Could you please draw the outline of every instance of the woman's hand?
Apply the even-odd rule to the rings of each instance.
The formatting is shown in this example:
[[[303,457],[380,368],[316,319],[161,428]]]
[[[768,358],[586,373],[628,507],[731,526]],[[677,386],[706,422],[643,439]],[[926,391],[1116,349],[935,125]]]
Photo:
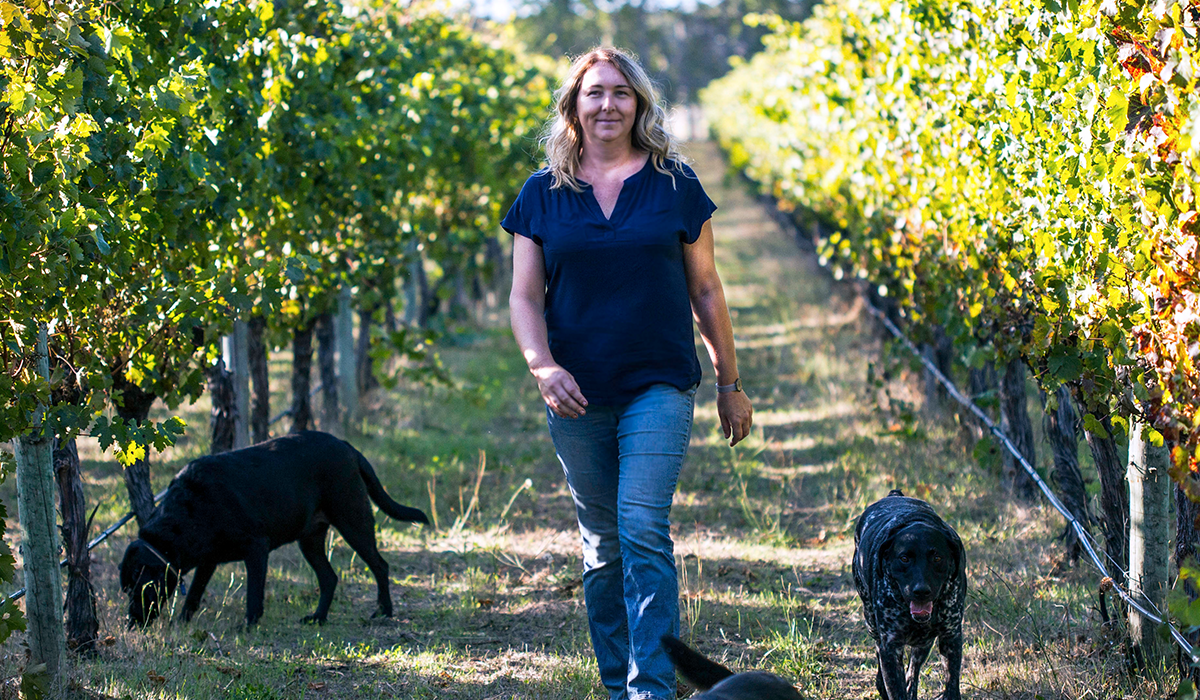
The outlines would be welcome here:
[[[560,365],[553,364],[530,370],[537,381],[540,392],[547,406],[557,415],[564,418],[577,418],[585,414],[587,403],[572,375]]]
[[[746,394],[741,391],[718,393],[717,398],[718,415],[725,438],[730,440],[729,446],[733,446],[749,435],[752,424],[752,406]]]

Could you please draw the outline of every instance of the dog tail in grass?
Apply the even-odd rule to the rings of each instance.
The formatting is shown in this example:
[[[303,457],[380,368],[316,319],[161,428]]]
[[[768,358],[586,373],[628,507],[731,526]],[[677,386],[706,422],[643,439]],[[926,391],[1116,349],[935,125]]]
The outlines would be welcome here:
[[[373,502],[385,513],[392,518],[404,522],[416,522],[428,525],[429,520],[426,514],[421,510],[399,504],[388,495],[384,489],[371,465],[363,455],[351,446],[358,458],[359,472],[366,486],[368,494]]]
[[[690,648],[678,639],[670,635],[664,635],[661,639],[664,649],[679,672],[693,685],[701,690],[708,690],[724,679],[734,675],[731,670],[709,659]]]

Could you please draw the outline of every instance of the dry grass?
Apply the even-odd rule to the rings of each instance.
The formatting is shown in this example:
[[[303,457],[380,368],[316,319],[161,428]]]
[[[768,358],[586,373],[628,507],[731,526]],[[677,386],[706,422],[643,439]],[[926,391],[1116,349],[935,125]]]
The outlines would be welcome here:
[[[745,444],[731,451],[717,433],[712,388],[701,387],[692,446],[673,509],[684,638],[735,668],[765,668],[787,676],[812,698],[873,698],[875,663],[849,572],[854,519],[864,506],[896,486],[930,501],[962,534],[970,560],[964,695],[990,699],[1167,697],[1176,674],[1166,669],[1131,681],[1114,631],[1100,624],[1093,573],[1060,565],[1059,519],[1052,510],[1014,505],[993,474],[971,460],[971,441],[952,418],[921,409],[916,380],[900,366],[889,388],[891,410],[883,411],[866,369],[882,357],[878,340],[852,297],[830,283],[737,187],[719,182],[720,165],[708,148],[696,148],[697,167],[721,207],[716,220],[719,259],[740,338],[742,375],[755,404],[757,427]],[[438,528],[424,530],[380,520],[379,541],[392,570],[395,619],[372,621],[373,585],[365,568],[334,535],[329,548],[342,581],[327,626],[305,627],[297,621],[316,604],[316,581],[293,545],[272,554],[265,618],[253,630],[244,628],[243,569],[232,564],[218,571],[199,614],[190,625],[157,624],[147,632],[125,630],[115,565],[132,533],[124,531],[96,551],[95,578],[103,635],[111,638],[95,660],[74,659],[70,675],[81,695],[100,698],[603,698],[590,655],[580,588],[580,564],[572,504],[546,432],[538,397],[508,334],[501,328],[444,344],[440,355],[461,385],[453,388],[412,387],[375,396],[354,443],[365,453],[396,500],[437,512]],[[85,451],[89,500],[103,504],[95,522],[102,528],[125,509],[120,474],[110,461],[91,448]],[[155,481],[160,488],[187,458],[205,452],[206,404],[189,409],[190,438],[155,460]],[[20,638],[3,646],[1,696],[12,696],[12,676],[20,669]],[[922,697],[940,692],[940,668],[927,664]],[[280,406],[286,398],[286,355],[275,358]],[[905,406],[919,411],[916,424],[896,419]],[[0,499],[12,503],[12,484],[5,484]]]

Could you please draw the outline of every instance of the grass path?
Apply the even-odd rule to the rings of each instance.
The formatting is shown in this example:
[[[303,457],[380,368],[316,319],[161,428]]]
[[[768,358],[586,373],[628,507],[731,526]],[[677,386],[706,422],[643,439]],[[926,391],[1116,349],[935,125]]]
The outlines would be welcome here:
[[[965,696],[971,698],[1085,698],[1162,697],[1165,686],[1128,687],[1108,633],[1097,622],[1088,573],[1056,568],[1058,524],[1053,514],[1011,506],[996,477],[970,459],[971,442],[946,418],[905,425],[879,408],[881,396],[917,404],[906,365],[887,365],[896,378],[883,388],[868,382],[868,367],[879,362],[881,348],[855,298],[833,283],[726,170],[713,144],[693,143],[694,166],[720,208],[715,216],[717,260],[735,323],[741,376],[755,407],[755,430],[742,446],[730,450],[719,435],[707,358],[690,451],[673,508],[684,638],[735,668],[765,667],[795,681],[810,698],[873,698],[874,660],[849,572],[854,517],[893,486],[929,500],[962,534],[971,561]],[[341,581],[327,626],[310,628],[296,622],[316,604],[316,581],[293,545],[272,554],[264,620],[245,630],[242,566],[221,567],[191,625],[157,625],[147,633],[126,631],[115,565],[132,534],[124,532],[96,551],[95,577],[106,643],[98,660],[75,663],[72,678],[89,698],[554,698],[600,699],[582,605],[579,553],[572,504],[545,428],[543,408],[502,317],[492,328],[448,336],[438,351],[458,383],[454,388],[413,386],[374,396],[355,444],[368,456],[393,497],[436,514],[438,528],[399,527],[380,518],[379,543],[391,565],[395,619],[369,620],[375,594],[369,574],[335,535],[328,545]],[[85,447],[89,502],[101,502],[96,526],[112,522],[125,509],[120,474],[96,449]],[[189,410],[190,436],[168,454],[155,457],[158,489],[185,460],[206,451],[207,407],[202,401]],[[0,660],[9,678],[20,664],[19,639],[12,640]],[[273,361],[281,406],[286,404],[286,356]],[[921,696],[940,692],[938,663],[929,663]],[[0,499],[12,503],[12,484],[5,484]],[[11,697],[12,679],[0,687],[0,697]]]

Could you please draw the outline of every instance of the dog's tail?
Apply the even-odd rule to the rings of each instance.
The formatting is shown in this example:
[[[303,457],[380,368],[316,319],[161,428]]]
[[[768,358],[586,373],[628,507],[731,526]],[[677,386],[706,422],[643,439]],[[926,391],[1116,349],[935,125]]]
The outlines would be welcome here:
[[[385,513],[392,518],[401,521],[428,524],[429,520],[425,513],[418,509],[402,505],[393,500],[384,489],[371,465],[363,455],[351,446],[358,458],[359,473],[366,486],[368,494],[373,502]]]
[[[701,690],[708,690],[721,681],[734,674],[731,670],[709,659],[690,648],[678,639],[670,635],[664,635],[661,639],[664,649],[680,673],[693,685]]]

